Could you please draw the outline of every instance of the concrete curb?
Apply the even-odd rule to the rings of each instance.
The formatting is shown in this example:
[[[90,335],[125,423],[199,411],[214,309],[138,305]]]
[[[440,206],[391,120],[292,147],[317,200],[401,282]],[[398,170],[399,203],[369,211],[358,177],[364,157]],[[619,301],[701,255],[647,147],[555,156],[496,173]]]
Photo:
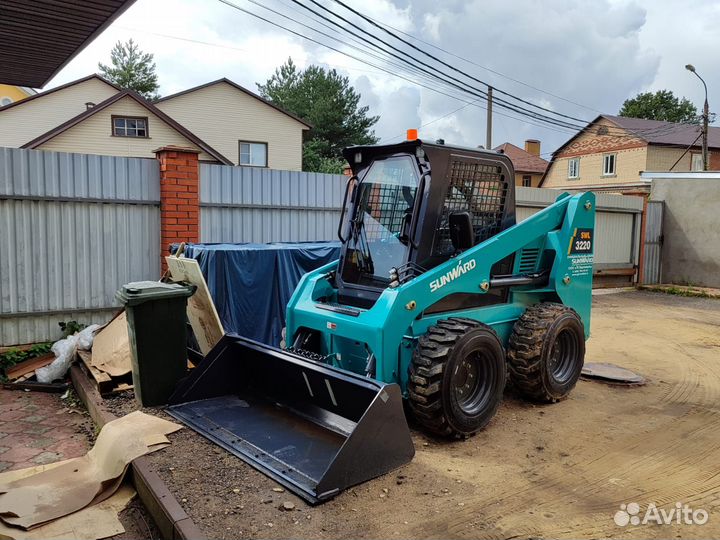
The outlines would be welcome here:
[[[146,455],[132,461],[130,477],[140,498],[155,521],[164,539],[171,540],[179,539],[186,540],[205,540],[206,537],[186,513],[159,476],[151,470]],[[110,421],[116,418],[105,406],[102,398],[97,390],[81,367],[73,364],[70,371],[71,379],[80,399],[82,400],[95,424],[101,427]]]

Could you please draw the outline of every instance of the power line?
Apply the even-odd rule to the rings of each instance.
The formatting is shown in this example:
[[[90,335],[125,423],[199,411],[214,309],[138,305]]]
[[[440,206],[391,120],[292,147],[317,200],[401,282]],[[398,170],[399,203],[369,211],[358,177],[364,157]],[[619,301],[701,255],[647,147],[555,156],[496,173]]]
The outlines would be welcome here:
[[[338,14],[314,0],[309,0],[314,4],[331,15],[352,26],[373,40],[380,43],[405,56],[401,57],[384,49],[382,50],[408,64],[410,59],[424,67],[414,66],[445,83],[473,96],[487,98],[487,92],[472,86],[465,86],[465,82],[437,69],[397,48],[389,43],[358,27],[346,18]],[[582,126],[562,120],[550,117],[541,113],[530,110],[497,97],[494,101],[499,106],[517,113],[530,116],[540,121],[551,123],[558,126],[578,129]],[[295,3],[326,21],[336,26],[346,33],[352,33],[349,29],[319,13],[298,0],[291,0]],[[371,44],[375,47],[383,49],[376,44]],[[479,80],[466,74],[470,79]],[[443,74],[441,78],[437,73]],[[417,47],[411,44],[413,48]],[[358,13],[350,8],[353,12]],[[487,84],[481,81],[482,84]],[[584,120],[579,120],[584,123]]]
[[[218,0],[226,5],[288,32],[301,38],[332,50],[359,62],[368,65],[388,74],[395,76],[419,86],[459,101],[464,101],[457,97],[392,71],[327,44],[250,11],[226,0]],[[525,122],[531,125],[554,131],[568,133],[575,133],[579,126],[573,126],[555,125],[551,127],[547,125],[540,125],[525,119],[515,117],[508,114],[503,114],[498,111],[496,114]],[[316,29],[298,22],[302,26],[331,39],[338,39]],[[473,105],[485,109],[477,103],[481,99],[477,99],[472,102],[466,102],[466,105]],[[271,9],[270,11],[292,21],[288,16]],[[252,0],[248,0],[265,9],[270,9]],[[530,119],[536,119],[534,112],[530,111]],[[374,55],[374,57],[387,62],[386,58]],[[357,50],[358,48],[340,40],[345,45],[353,47]],[[510,109],[522,115],[522,110]],[[450,115],[458,111],[452,111],[445,116]],[[538,121],[546,121],[541,118],[537,118]],[[588,127],[583,125],[581,131]],[[366,50],[361,52],[369,54]],[[631,136],[623,135],[629,139]],[[398,64],[393,64],[396,68]],[[388,52],[381,49],[382,52]]]
[[[330,45],[324,43],[280,24],[239,6],[227,0],[218,0],[222,3],[274,26],[282,29],[308,41],[312,42],[349,57],[364,64],[369,65],[384,72],[433,91],[460,101],[460,99],[447,93],[406,77],[348,53]],[[495,113],[515,119],[519,119],[509,115],[503,114],[499,112]],[[559,131],[546,126],[538,126],[550,130]],[[531,125],[538,125],[531,122],[524,120]]]
[[[398,35],[377,23],[373,20],[351,7],[341,0],[333,0],[333,1],[384,32],[399,41],[452,70],[470,79],[487,86],[492,86],[486,82],[448,63],[434,55],[398,36]],[[564,114],[541,106],[497,88],[493,86],[497,92],[535,108],[559,116],[572,120],[587,123],[587,120]],[[315,4],[318,4],[316,0],[309,0]]]
[[[112,27],[115,28],[135,32],[140,32],[160,37],[193,43],[198,44],[215,47],[244,52],[252,52],[247,49],[209,42],[173,35],[154,32],[142,29],[132,28],[118,25]]]
[[[432,43],[424,40],[393,26],[373,18],[368,17],[375,22],[402,34],[408,37],[451,56],[504,78],[518,84],[577,106],[597,113],[601,114],[603,112],[583,104],[582,104],[519,80],[488,67],[477,63],[474,61],[459,55]]]

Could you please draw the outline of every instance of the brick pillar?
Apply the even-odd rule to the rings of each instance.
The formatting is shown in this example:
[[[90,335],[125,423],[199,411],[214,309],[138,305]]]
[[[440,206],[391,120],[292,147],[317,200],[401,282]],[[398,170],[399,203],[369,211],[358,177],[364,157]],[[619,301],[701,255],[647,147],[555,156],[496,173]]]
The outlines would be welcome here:
[[[161,254],[161,266],[163,273],[166,269],[165,255],[168,255],[168,248],[170,244],[184,242],[199,242],[199,174],[198,157],[199,151],[194,149],[174,146],[166,146],[154,150],[156,157],[160,163],[160,168]]]

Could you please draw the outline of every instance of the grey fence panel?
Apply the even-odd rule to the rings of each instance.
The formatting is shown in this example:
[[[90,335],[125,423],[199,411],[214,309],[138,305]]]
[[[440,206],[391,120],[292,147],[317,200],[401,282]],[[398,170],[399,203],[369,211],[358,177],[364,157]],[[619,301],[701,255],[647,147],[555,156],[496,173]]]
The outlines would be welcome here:
[[[124,282],[158,278],[160,270],[159,164],[151,159],[98,156],[0,148],[0,292],[0,346],[56,339],[59,333],[58,321],[73,319],[86,323],[106,321],[117,307],[113,294]]]
[[[662,251],[663,223],[664,201],[648,201],[645,228],[643,284],[656,284],[661,283],[661,267],[662,263],[661,259]]]
[[[201,235],[202,242],[259,242],[331,240],[335,239],[347,177],[338,175],[204,164],[200,165]]]

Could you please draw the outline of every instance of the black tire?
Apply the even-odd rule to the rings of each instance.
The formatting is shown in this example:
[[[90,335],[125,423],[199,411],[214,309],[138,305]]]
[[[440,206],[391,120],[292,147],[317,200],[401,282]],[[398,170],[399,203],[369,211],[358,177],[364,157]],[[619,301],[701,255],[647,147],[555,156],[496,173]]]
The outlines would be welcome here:
[[[572,309],[564,305],[555,303],[541,303],[527,309],[514,326],[508,348],[508,364],[511,382],[523,396],[535,401],[548,402],[555,402],[566,398],[579,379],[584,362],[585,350],[584,326],[578,314]]]
[[[409,404],[414,416],[421,425],[429,431],[442,436],[460,438],[471,436],[487,425],[496,412],[501,402],[506,380],[505,352],[497,335],[491,327],[470,319],[450,318],[430,327],[427,333],[420,338],[409,369]]]

